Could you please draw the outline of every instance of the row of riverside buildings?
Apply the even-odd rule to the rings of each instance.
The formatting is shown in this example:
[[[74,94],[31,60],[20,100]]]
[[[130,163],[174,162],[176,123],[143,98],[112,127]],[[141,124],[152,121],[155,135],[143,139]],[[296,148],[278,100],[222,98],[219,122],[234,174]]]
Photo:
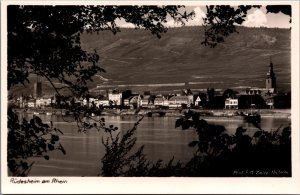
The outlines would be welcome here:
[[[291,93],[281,93],[276,90],[276,79],[272,61],[270,63],[265,82],[265,88],[249,88],[239,91],[234,91],[229,89],[222,91],[208,88],[193,92],[190,90],[183,90],[182,93],[176,94],[151,94],[151,92],[136,93],[129,90],[120,91],[118,90],[108,90],[105,95],[96,97],[79,97],[81,98],[70,97],[63,100],[59,99],[55,96],[46,95],[42,95],[42,85],[38,81],[34,86],[34,97],[19,97],[13,101],[16,106],[22,108],[35,108],[54,107],[58,105],[76,103],[85,106],[94,106],[104,108],[114,108],[137,109],[158,108],[171,109],[194,108],[225,109],[246,109],[255,107],[258,108],[290,108],[291,104]]]

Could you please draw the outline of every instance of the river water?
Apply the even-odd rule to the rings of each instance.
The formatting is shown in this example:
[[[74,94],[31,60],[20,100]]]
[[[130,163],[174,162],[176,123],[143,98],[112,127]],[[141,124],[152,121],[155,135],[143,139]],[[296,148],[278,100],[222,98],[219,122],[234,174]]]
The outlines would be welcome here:
[[[56,128],[62,130],[64,134],[60,136],[60,141],[68,154],[64,155],[59,151],[49,152],[50,160],[46,160],[42,158],[34,158],[35,163],[28,176],[96,176],[101,173],[101,159],[104,155],[104,147],[102,143],[102,138],[108,135],[102,131],[91,130],[86,133],[79,133],[75,122],[66,122],[62,120],[61,116],[52,116],[40,115],[41,119],[46,122],[51,120]],[[175,128],[176,117],[145,117],[141,122],[136,131],[137,143],[136,148],[143,145],[145,146],[144,151],[148,159],[154,162],[160,159],[166,162],[174,156],[176,161],[187,162],[193,155],[195,149],[188,147],[188,143],[197,139],[197,133],[193,130],[181,130],[181,128]],[[212,124],[224,125],[230,135],[235,133],[236,128],[240,126],[247,128],[248,135],[252,135],[257,129],[250,124],[246,123],[242,120],[231,118],[233,119],[220,119],[216,120],[208,119],[207,121]],[[121,134],[132,128],[134,124],[139,118],[135,116],[105,116],[106,124],[112,124],[118,127]],[[281,125],[288,125],[291,119],[283,118],[263,117],[261,123],[263,129],[270,131],[275,130]]]

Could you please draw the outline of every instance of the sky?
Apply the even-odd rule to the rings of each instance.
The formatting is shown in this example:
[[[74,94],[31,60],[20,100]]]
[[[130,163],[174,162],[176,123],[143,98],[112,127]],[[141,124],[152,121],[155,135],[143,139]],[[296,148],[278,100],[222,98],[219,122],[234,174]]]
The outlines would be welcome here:
[[[290,18],[289,16],[282,13],[281,12],[276,14],[271,13],[267,13],[265,6],[260,7],[262,8],[253,8],[249,10],[244,22],[241,26],[252,27],[259,27],[280,28],[290,28],[290,24],[289,22]],[[187,12],[194,11],[195,15],[193,19],[188,21],[185,25],[188,26],[194,26],[203,25],[203,19],[202,19],[206,14],[206,10],[205,6],[188,6],[183,9],[187,11]],[[181,26],[180,24],[176,24],[173,19],[169,18],[167,24],[166,22],[166,26],[171,27],[177,27]],[[133,24],[129,24],[124,21],[120,21],[118,22],[121,27],[134,27],[134,25]]]

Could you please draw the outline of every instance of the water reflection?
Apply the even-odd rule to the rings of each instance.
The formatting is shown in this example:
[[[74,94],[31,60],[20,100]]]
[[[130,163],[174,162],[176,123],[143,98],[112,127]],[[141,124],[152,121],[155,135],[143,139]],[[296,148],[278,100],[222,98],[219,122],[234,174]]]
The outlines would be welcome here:
[[[30,176],[97,176],[101,171],[101,159],[104,155],[104,147],[102,143],[102,138],[106,138],[108,135],[101,131],[92,130],[87,133],[79,133],[75,122],[64,122],[61,116],[51,115],[53,116],[39,115],[43,121],[52,121],[55,127],[60,129],[65,133],[61,137],[61,142],[68,154],[64,155],[59,151],[50,152],[50,161],[39,158],[34,159],[35,163],[31,171]],[[145,144],[145,152],[149,160],[154,161],[161,159],[165,161],[169,160],[174,156],[176,161],[187,162],[193,155],[194,149],[187,146],[189,142],[197,139],[197,135],[195,131],[191,130],[182,130],[179,128],[175,128],[176,117],[145,117],[138,127],[136,132],[137,142],[136,148]],[[131,129],[138,118],[134,116],[105,116],[106,124],[111,124],[118,127],[122,135],[127,130]],[[241,120],[208,120],[210,124],[224,125],[228,132],[233,134],[238,126],[242,126],[248,129],[248,134],[251,135],[257,130],[252,124],[245,123]],[[275,130],[281,125],[288,125],[291,121],[286,118],[262,118],[262,129],[270,131]],[[70,121],[74,120],[71,118],[66,118]]]

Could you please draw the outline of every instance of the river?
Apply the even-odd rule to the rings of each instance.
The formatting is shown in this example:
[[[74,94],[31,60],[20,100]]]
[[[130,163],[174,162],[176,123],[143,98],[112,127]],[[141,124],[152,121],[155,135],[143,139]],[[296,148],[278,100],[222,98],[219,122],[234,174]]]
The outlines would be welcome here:
[[[108,135],[102,131],[90,130],[86,133],[79,133],[75,122],[66,122],[62,120],[62,116],[52,115],[53,116],[39,115],[43,121],[48,121],[52,120],[55,127],[61,129],[64,134],[60,136],[60,141],[68,154],[64,155],[59,151],[49,152],[50,160],[46,160],[42,158],[38,158],[32,159],[36,162],[30,172],[29,176],[97,176],[101,171],[101,159],[104,155],[104,147],[102,143],[102,138]],[[187,162],[193,155],[195,149],[188,147],[188,143],[197,139],[197,133],[193,130],[181,130],[181,128],[175,128],[176,117],[145,117],[141,122],[136,131],[137,143],[136,148],[140,146],[145,145],[144,151],[148,159],[154,162],[161,158],[165,163],[174,156],[176,161]],[[208,122],[212,124],[224,125],[229,134],[233,134],[238,126],[242,126],[248,129],[248,134],[252,135],[257,129],[250,124],[234,118],[230,120],[221,119],[215,120],[209,119]],[[118,127],[121,134],[133,127],[134,123],[139,119],[135,116],[104,116],[107,124],[112,124]],[[281,125],[288,125],[291,119],[285,118],[262,117],[261,125],[262,129],[270,131],[275,130]]]

